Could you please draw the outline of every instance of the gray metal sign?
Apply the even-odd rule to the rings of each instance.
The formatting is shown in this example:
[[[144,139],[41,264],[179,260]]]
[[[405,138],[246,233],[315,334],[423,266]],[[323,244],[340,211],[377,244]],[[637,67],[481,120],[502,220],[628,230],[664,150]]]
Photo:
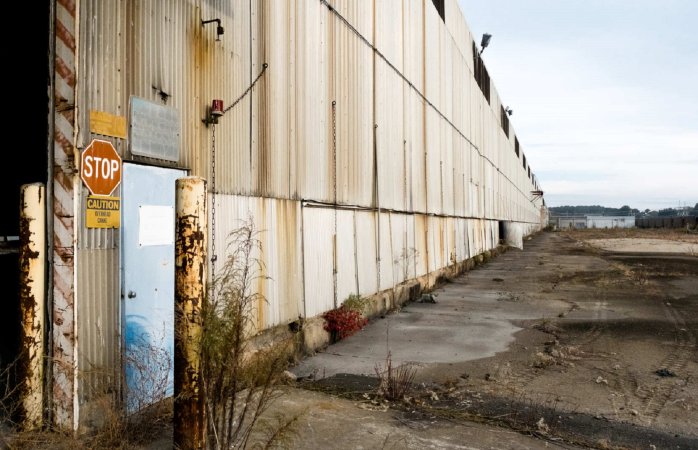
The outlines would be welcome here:
[[[180,147],[180,118],[176,109],[148,101],[138,97],[130,96],[130,149],[132,154],[171,161],[179,161]]]

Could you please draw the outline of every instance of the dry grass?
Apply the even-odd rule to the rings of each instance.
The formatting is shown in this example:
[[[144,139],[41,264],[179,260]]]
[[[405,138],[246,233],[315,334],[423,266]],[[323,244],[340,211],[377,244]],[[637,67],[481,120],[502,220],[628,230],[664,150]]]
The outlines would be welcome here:
[[[683,229],[643,229],[637,228],[623,229],[618,228],[614,229],[583,229],[561,230],[560,233],[576,240],[607,239],[629,238],[660,239],[698,244],[698,235],[694,234],[688,233]]]
[[[379,380],[378,394],[388,400],[394,401],[403,399],[413,387],[413,382],[416,375],[416,368],[411,364],[404,364],[397,367],[393,367],[391,352],[388,352],[386,359],[385,369],[379,364],[376,365],[375,372]]]

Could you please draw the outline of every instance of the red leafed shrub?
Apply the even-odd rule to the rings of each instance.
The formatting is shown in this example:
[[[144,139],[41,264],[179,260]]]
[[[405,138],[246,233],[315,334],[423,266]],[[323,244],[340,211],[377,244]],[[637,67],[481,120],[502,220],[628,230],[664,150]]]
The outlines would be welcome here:
[[[343,305],[338,308],[328,311],[323,316],[326,322],[323,328],[330,333],[333,342],[341,340],[354,334],[369,322],[359,311],[348,308]]]

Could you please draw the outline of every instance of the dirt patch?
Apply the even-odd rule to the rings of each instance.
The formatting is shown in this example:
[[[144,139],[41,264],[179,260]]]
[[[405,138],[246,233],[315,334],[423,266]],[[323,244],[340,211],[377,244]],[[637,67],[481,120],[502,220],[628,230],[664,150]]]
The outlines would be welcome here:
[[[563,233],[545,233],[528,242],[523,252],[509,252],[445,286],[427,319],[442,325],[449,314],[437,308],[447,305],[465,329],[476,325],[474,318],[508,317],[511,324],[519,328],[504,349],[491,356],[466,359],[451,358],[442,362],[412,360],[419,364],[417,379],[419,390],[402,409],[405,421],[446,420],[462,423],[478,421],[579,445],[608,448],[698,448],[698,386],[698,257],[675,255],[614,253],[598,250]],[[324,382],[325,392],[342,393],[341,383],[350,387],[354,396],[360,399],[362,381],[355,379],[355,385],[336,377]],[[371,339],[354,341],[352,357],[360,359],[367,355],[362,348],[375,348],[381,334],[369,334]],[[411,327],[409,348],[420,349],[423,343]],[[478,333],[481,338],[496,340],[498,335],[485,327]],[[465,339],[460,345],[466,349],[474,341]],[[428,341],[445,339],[434,334]],[[391,342],[400,338],[391,331]]]
[[[558,234],[569,237],[578,241],[585,241],[595,239],[656,239],[685,242],[689,243],[698,244],[698,234],[694,233],[689,233],[681,229],[643,229],[637,228],[625,229],[618,228],[614,229],[584,229],[562,230]]]

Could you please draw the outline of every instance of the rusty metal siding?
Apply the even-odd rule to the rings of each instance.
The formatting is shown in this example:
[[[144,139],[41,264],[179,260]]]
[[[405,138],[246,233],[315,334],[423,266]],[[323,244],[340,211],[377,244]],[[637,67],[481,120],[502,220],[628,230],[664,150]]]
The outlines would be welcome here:
[[[338,303],[343,302],[348,296],[359,292],[358,283],[356,252],[356,238],[354,225],[355,221],[355,211],[351,210],[338,210],[337,214],[336,260],[337,266],[337,295]]]
[[[296,111],[299,116],[297,122],[297,175],[299,195],[303,198],[325,201],[330,201],[332,197],[331,142],[330,122],[331,102],[329,98],[328,73],[329,48],[327,44],[330,15],[326,7],[319,2],[307,2],[298,2],[298,10],[296,16],[297,49],[296,68],[296,90],[299,94],[296,98]]]
[[[409,166],[408,181],[409,181],[407,205],[409,211],[425,213],[426,211],[428,186],[425,132],[426,106],[416,93],[411,92],[409,96],[408,113],[409,122],[407,129],[406,146],[409,156]]]
[[[355,34],[338,24],[338,19],[334,18],[335,45],[334,50],[334,89],[333,98],[336,102],[337,172],[337,201],[342,204],[370,206],[373,198],[373,131],[372,60],[372,53],[368,47],[361,42]],[[353,2],[363,5],[369,2]]]
[[[403,86],[401,78],[381,60],[376,63],[376,140],[378,171],[379,206],[383,208],[403,209],[407,181],[406,141],[403,130],[404,121]]]
[[[121,369],[119,352],[120,346],[120,295],[120,285],[118,268],[119,264],[119,249],[114,248],[106,250],[86,249],[77,251],[76,265],[79,307],[77,330],[79,338],[78,366],[79,374],[79,398],[81,403],[97,400],[111,393],[118,392]]]
[[[210,177],[211,130],[200,122],[210,98],[232,99],[240,94],[266,61],[270,68],[255,89],[238,106],[223,117],[217,129],[218,155],[216,188],[219,192],[280,198],[299,198],[369,207],[372,198],[373,150],[373,123],[378,123],[379,196],[382,206],[409,211],[428,212],[439,214],[464,214],[461,206],[471,194],[454,190],[458,172],[454,152],[468,139],[493,163],[504,168],[512,140],[502,142],[499,121],[499,96],[494,87],[488,105],[473,80],[471,35],[454,2],[445,26],[432,7],[424,2],[335,2],[334,7],[363,35],[374,42],[384,56],[414,84],[411,88],[380,57],[376,57],[376,114],[373,118],[373,51],[321,2],[263,2],[241,3],[177,1],[164,4],[145,0],[127,4],[85,2],[90,31],[87,36],[93,58],[85,61],[86,82],[85,95],[90,106],[125,115],[129,95],[138,95],[160,103],[162,94],[182,117],[182,155],[179,165],[192,168],[192,174]],[[506,215],[499,202],[506,180],[489,178],[478,185],[476,199],[482,214],[500,218]],[[220,16],[227,31],[217,43],[214,31],[200,25],[200,18]],[[532,183],[518,171],[518,188],[527,193]],[[486,178],[490,162],[486,162],[477,178]],[[537,208],[526,206],[528,217],[534,217]],[[422,92],[433,105],[426,105],[416,92]],[[336,101],[334,122],[332,118],[332,101]],[[426,174],[421,172],[426,158]]]
[[[378,221],[379,225],[379,265],[380,283],[378,290],[384,290],[392,288],[394,284],[393,277],[393,260],[392,255],[393,251],[392,242],[391,222],[389,213],[382,213]]]
[[[304,259],[305,291],[305,309],[307,317],[312,317],[320,314],[335,307],[335,296],[333,276],[334,259],[333,230],[334,217],[332,209],[303,207]]]
[[[298,201],[217,194],[216,199],[216,224],[215,233],[211,233],[216,242],[217,259],[215,271],[219,275],[226,256],[226,248],[229,242],[229,234],[240,227],[246,220],[251,220],[258,232],[257,238],[261,245],[261,251],[253,256],[262,260],[262,268],[256,289],[266,297],[267,301],[257,305],[255,320],[258,328],[262,329],[296,320],[303,309],[302,259],[301,240],[301,207]],[[209,239],[209,255],[211,251]]]
[[[414,218],[415,224],[414,228],[415,244],[415,248],[417,253],[416,270],[416,276],[421,276],[426,275],[429,271],[433,270],[433,265],[429,265],[429,252],[427,222],[429,216],[421,215],[415,215]]]
[[[390,231],[390,240],[391,254],[387,255],[383,259],[385,266],[389,266],[390,271],[393,284],[397,285],[407,280],[406,274],[410,271],[410,265],[408,247],[409,239],[407,235],[407,216],[403,214],[390,213],[388,216]]]
[[[376,213],[365,211],[356,211],[355,215],[357,251],[359,290],[361,295],[369,295],[378,291],[378,267],[377,262],[378,256],[376,234]]]
[[[81,40],[83,49],[81,81],[81,103],[86,110],[96,109],[124,116],[128,115],[129,96],[133,95],[174,108],[179,112],[181,125],[181,144],[179,166],[192,169],[192,174],[210,177],[210,154],[212,131],[201,122],[207,106],[212,98],[222,98],[228,104],[245,90],[250,81],[250,19],[249,2],[193,2],[184,0],[169,2],[146,0],[130,2],[104,2],[89,0],[80,3],[82,19]],[[217,139],[226,150],[218,153],[217,189],[222,192],[253,193],[251,172],[253,155],[250,146],[250,102],[256,91],[223,117],[217,129]],[[225,33],[216,41],[215,27],[201,25],[201,19],[221,18]],[[79,145],[85,146],[90,139],[88,115],[82,114]],[[119,151],[127,160],[132,158],[123,142]]]

